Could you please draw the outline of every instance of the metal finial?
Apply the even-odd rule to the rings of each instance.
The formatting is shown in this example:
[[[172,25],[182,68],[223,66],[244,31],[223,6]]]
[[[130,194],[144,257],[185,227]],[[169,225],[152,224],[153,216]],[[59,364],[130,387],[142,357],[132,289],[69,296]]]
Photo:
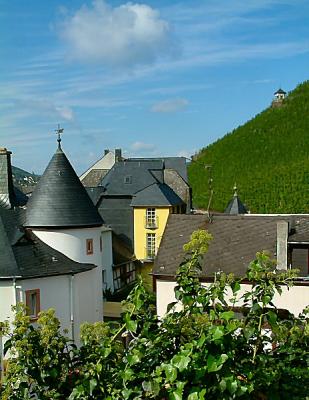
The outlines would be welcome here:
[[[58,148],[61,149],[61,134],[63,134],[64,128],[60,128],[60,124],[58,124],[58,128],[55,131],[55,132],[58,136],[57,140],[58,144]]]
[[[238,196],[237,195],[237,188],[236,181],[233,188],[234,192],[234,197]]]

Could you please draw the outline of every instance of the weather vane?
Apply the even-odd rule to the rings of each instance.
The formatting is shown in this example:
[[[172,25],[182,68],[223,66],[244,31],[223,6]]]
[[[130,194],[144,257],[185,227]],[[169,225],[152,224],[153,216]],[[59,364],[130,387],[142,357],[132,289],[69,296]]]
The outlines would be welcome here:
[[[61,134],[63,134],[64,128],[60,128],[60,124],[58,124],[58,128],[55,131],[55,132],[58,136],[57,140],[58,144],[58,148],[61,148],[61,144],[60,146],[61,140]]]

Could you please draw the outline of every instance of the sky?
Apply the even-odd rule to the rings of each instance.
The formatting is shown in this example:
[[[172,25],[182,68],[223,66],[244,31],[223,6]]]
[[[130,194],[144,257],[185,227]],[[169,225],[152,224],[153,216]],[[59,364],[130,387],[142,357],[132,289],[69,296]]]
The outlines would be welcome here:
[[[190,156],[250,119],[270,105],[275,91],[280,87],[287,91],[293,90],[296,85],[308,79],[309,67],[309,0],[222,0],[150,1],[133,2],[94,0],[0,0],[0,147],[5,147],[13,152],[13,165],[42,174],[57,146],[55,131],[59,123],[64,129],[62,146],[77,172],[81,173],[103,155],[105,149],[121,148],[126,157]]]

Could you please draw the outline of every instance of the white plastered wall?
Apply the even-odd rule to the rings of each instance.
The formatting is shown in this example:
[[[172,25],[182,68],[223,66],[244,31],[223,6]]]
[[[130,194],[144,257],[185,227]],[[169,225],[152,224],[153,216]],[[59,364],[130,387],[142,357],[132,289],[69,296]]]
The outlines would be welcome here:
[[[91,170],[100,169],[104,169],[108,170],[112,168],[112,167],[115,163],[115,153],[111,151],[110,151],[100,159],[86,171],[80,176],[80,180],[83,180],[88,174]]]
[[[36,236],[51,247],[64,254],[71,259],[80,263],[87,263],[94,264],[102,268],[102,255],[100,249],[100,243],[101,227],[95,227],[93,228],[65,229],[61,230],[33,230],[33,232]],[[86,246],[86,239],[93,239],[93,254],[87,255]]]
[[[309,285],[304,286],[294,286],[288,289],[285,287],[281,288],[283,289],[282,295],[276,294],[274,298],[274,303],[278,308],[287,309],[292,313],[297,316],[302,312],[305,307],[309,305]],[[174,294],[174,289],[177,284],[173,281],[166,281],[157,279],[156,282],[157,306],[157,313],[160,318],[166,313],[167,305],[172,302],[176,301]],[[242,284],[240,292],[238,294],[239,299],[245,292],[250,290],[251,285],[247,284]],[[242,301],[238,300],[235,304],[235,306],[242,306]],[[231,298],[233,294],[229,293],[227,295],[227,299]],[[203,284],[206,286],[207,284]]]
[[[2,322],[6,320],[12,321],[13,317],[13,313],[12,312],[11,307],[16,304],[16,297],[15,290],[13,282],[13,280],[2,280],[4,281],[0,281],[0,321]]]
[[[42,241],[58,251],[64,254],[71,259],[80,263],[84,263],[93,264],[99,266],[102,275],[102,269],[106,270],[106,288],[110,288],[113,292],[114,288],[113,281],[112,264],[113,266],[112,243],[112,232],[110,228],[102,226],[103,227],[59,230],[32,230]],[[93,239],[93,254],[87,255],[86,248],[86,239]],[[100,236],[102,241],[102,252],[100,246]]]
[[[61,324],[61,331],[67,329],[69,338],[73,339],[73,330],[75,343],[80,345],[80,327],[81,323],[86,322],[92,323],[103,320],[103,310],[102,287],[101,271],[98,267],[88,271],[83,272],[73,275],[75,276],[68,275],[22,280],[17,281],[16,288],[16,299],[13,281],[0,281],[0,322],[8,319],[11,323],[14,317],[11,307],[16,304],[16,300],[25,302],[25,291],[29,290],[40,289],[40,310],[42,311],[51,308],[55,309],[56,315]],[[73,290],[72,295],[73,304],[71,300],[71,287]],[[73,325],[71,319],[71,315],[73,315]]]

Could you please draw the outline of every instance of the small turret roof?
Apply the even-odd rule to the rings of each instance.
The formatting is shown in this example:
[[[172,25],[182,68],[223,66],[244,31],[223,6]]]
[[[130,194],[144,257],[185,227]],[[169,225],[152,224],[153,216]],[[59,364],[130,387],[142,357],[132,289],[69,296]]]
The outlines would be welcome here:
[[[224,212],[226,214],[235,215],[242,214],[246,214],[249,212],[248,211],[238,196],[237,191],[237,187],[235,183],[234,188],[234,193],[233,197],[228,204]]]
[[[280,88],[274,93],[274,95],[279,94],[286,94],[286,92]]]
[[[25,227],[40,227],[67,228],[74,227],[88,227],[99,226],[103,224],[102,219],[83,186],[66,156],[62,150],[59,141],[59,146],[56,152],[52,158],[34,191],[28,203],[26,216]]]

